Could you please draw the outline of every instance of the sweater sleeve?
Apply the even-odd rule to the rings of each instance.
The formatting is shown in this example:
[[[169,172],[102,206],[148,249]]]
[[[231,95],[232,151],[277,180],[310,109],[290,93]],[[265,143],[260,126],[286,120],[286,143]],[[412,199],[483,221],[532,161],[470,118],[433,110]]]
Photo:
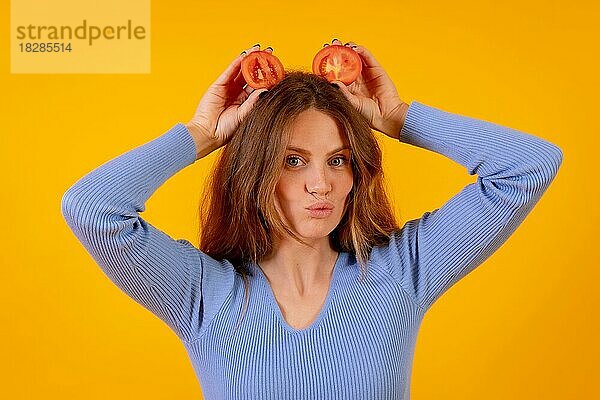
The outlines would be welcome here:
[[[183,168],[195,162],[196,153],[194,141],[184,124],[178,123],[162,135],[107,162],[84,176],[64,193],[61,204],[62,212],[68,226],[110,280],[126,294],[162,320],[185,342],[198,336],[201,327],[207,324],[223,303],[233,285],[234,269],[227,260],[217,261],[197,249],[186,239],[175,240],[138,215],[145,210],[145,202],[167,179]]]
[[[400,230],[393,233],[389,244],[375,250],[375,257],[379,257],[402,287],[419,307],[426,310],[449,288],[481,264],[497,250],[517,228],[539,200],[554,178],[562,162],[562,151],[558,146],[538,137],[489,122],[451,113],[413,101],[409,107],[399,140],[403,142],[439,153],[466,167],[470,175],[477,174],[476,182],[467,185],[437,209],[425,212],[420,218],[408,221]]]

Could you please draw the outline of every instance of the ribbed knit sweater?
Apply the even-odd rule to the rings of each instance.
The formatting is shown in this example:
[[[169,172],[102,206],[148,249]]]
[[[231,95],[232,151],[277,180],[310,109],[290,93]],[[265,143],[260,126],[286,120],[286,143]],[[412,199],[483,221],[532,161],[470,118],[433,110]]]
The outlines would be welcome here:
[[[243,280],[228,260],[214,260],[183,238],[176,241],[141,217],[147,199],[170,177],[196,160],[195,143],[185,125],[178,123],[160,136],[107,162],[88,173],[67,190],[62,199],[62,213],[71,230],[111,281],[130,297],[161,319],[176,333],[187,350],[205,399],[409,399],[411,373],[415,342],[424,314],[444,292],[482,263],[506,241],[533,208],[556,175],[562,161],[562,152],[559,147],[539,137],[489,122],[451,113],[413,101],[409,107],[399,141],[439,153],[466,167],[470,175],[477,174],[476,182],[467,185],[440,207],[406,223],[391,235],[389,244],[371,249],[367,280],[362,281],[354,253],[341,252],[338,256],[325,302],[316,319],[306,329],[293,329],[284,319],[266,277],[257,265],[250,263],[250,294],[246,317],[235,331],[245,300]]]

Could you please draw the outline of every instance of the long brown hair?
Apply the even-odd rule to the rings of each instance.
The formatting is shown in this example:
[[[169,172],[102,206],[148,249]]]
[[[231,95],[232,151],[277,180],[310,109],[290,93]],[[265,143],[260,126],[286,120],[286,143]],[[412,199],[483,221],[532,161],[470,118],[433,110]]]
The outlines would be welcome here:
[[[337,251],[354,253],[364,277],[372,247],[387,244],[391,233],[399,228],[385,190],[381,150],[368,122],[350,102],[339,89],[320,76],[302,71],[286,71],[285,78],[261,97],[233,134],[229,143],[220,149],[220,154],[205,186],[200,207],[200,230],[199,247],[204,253],[217,260],[228,259],[244,280],[247,304],[249,286],[248,275],[252,273],[245,263],[250,262],[258,263],[273,252],[273,239],[286,233],[300,242],[305,243],[283,223],[274,205],[275,188],[284,166],[285,149],[291,138],[290,123],[302,112],[312,108],[324,113],[336,120],[349,141],[352,152],[353,187],[346,202],[346,208],[339,224],[329,235],[332,248]]]

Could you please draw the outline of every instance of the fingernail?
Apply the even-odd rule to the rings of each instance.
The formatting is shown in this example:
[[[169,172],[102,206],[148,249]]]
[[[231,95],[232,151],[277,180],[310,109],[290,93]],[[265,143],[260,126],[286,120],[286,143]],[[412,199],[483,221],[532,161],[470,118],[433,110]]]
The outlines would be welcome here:
[[[349,42],[348,42],[343,45],[345,46],[349,45]]]
[[[273,50],[274,49],[270,46],[265,49],[265,50],[269,49]]]
[[[246,51],[243,51],[239,54],[241,55],[246,54]]]
[[[332,40],[332,43],[337,40],[339,39],[335,38]]]
[[[330,86],[331,85],[339,89],[340,89],[340,86],[337,84],[333,82],[330,82]]]
[[[252,47],[260,47],[260,44],[256,44]]]
[[[260,93],[259,94],[258,96],[260,99],[264,97],[268,91],[269,90],[266,90]]]
[[[359,46],[355,45],[352,45],[351,48],[356,48]]]

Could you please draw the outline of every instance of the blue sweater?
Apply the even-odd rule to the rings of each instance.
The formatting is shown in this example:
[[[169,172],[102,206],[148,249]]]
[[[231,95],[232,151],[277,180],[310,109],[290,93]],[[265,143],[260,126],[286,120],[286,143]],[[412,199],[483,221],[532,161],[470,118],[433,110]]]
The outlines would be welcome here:
[[[354,254],[341,252],[336,261],[328,294],[319,315],[309,327],[297,331],[285,322],[266,278],[256,264],[251,264],[250,296],[246,317],[233,334],[245,301],[243,281],[229,261],[212,259],[185,239],[174,240],[141,217],[147,199],[170,177],[196,160],[195,143],[185,125],[178,123],[162,135],[107,162],[78,180],[62,197],[62,213],[71,230],[112,282],[133,299],[161,319],[177,334],[187,351],[206,399],[408,399],[415,342],[424,314],[445,291],[483,262],[503,244],[529,213],[555,177],[562,161],[562,150],[555,145],[535,136],[485,121],[447,112],[413,101],[408,110],[399,141],[442,154],[467,168],[469,175],[477,174],[477,181],[467,185],[440,207],[406,223],[392,235],[389,244],[372,249],[366,282],[358,281],[359,271]]]

